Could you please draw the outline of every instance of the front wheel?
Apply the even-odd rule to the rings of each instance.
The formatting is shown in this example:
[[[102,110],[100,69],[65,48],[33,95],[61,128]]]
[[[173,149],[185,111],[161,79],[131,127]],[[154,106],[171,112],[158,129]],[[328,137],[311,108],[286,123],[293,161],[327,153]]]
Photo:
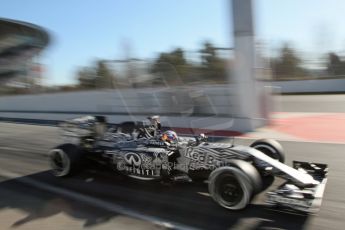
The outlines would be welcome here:
[[[71,144],[64,144],[59,146],[58,146],[50,151],[49,154],[49,159],[50,165],[52,169],[53,174],[58,177],[63,177],[71,175],[76,172],[79,168],[80,164],[80,161],[82,154],[80,150],[77,145]]]
[[[254,148],[260,151],[266,155],[270,157],[283,163],[285,162],[285,156],[283,148],[280,143],[274,140],[270,139],[260,139],[251,144],[250,147]]]
[[[254,166],[247,162],[243,161],[234,161],[232,165],[224,167],[219,168],[215,170],[210,174],[209,179],[209,191],[212,198],[220,205],[225,208],[232,210],[239,210],[245,208],[250,202],[254,195],[261,185],[260,177],[257,171]]]
[[[282,163],[286,162],[285,161],[285,156],[283,148],[280,144],[280,143],[274,140],[270,139],[260,139],[251,144],[250,147],[254,148],[265,154],[273,159],[277,160]],[[260,177],[262,177],[263,186],[263,190],[269,187],[273,184],[274,180],[275,179],[273,175],[264,175],[264,174]]]

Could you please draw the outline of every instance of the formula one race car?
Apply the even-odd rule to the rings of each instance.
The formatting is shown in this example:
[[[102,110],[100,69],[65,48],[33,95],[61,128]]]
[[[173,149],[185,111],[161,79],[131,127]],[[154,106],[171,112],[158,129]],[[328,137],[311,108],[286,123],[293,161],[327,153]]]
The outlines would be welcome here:
[[[222,207],[232,210],[244,209],[255,195],[263,191],[263,185],[272,184],[274,177],[284,178],[285,182],[275,190],[267,193],[268,198],[267,203],[273,205],[309,213],[316,212],[320,206],[327,179],[327,165],[321,164],[293,161],[293,167],[285,165],[283,149],[277,141],[265,139],[256,141],[249,146],[241,146],[230,143],[211,143],[207,141],[207,137],[202,134],[197,137],[178,137],[176,133],[170,130],[150,136],[139,137],[120,132],[116,129],[106,127],[105,117],[90,116],[65,122],[61,125],[63,134],[67,141],[51,150],[49,154],[50,163],[54,174],[59,177],[68,176],[81,169],[83,162],[90,161],[109,165],[109,167],[124,175],[138,179],[150,180],[199,182],[208,183],[209,192],[212,198]]]

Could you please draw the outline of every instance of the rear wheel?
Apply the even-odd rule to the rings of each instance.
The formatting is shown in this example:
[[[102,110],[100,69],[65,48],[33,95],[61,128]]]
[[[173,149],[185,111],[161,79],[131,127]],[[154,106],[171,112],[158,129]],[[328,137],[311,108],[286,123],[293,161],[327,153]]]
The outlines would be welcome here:
[[[50,151],[49,154],[49,160],[52,170],[53,174],[58,177],[63,177],[71,175],[80,169],[80,161],[82,154],[81,150],[76,145],[70,144],[65,144],[58,146]]]
[[[215,170],[210,174],[209,179],[209,191],[213,199],[220,205],[225,208],[232,210],[239,210],[245,208],[250,202],[257,190],[260,190],[261,183],[261,179],[259,174],[253,165],[247,162],[239,160],[231,162],[230,166],[222,167]]]

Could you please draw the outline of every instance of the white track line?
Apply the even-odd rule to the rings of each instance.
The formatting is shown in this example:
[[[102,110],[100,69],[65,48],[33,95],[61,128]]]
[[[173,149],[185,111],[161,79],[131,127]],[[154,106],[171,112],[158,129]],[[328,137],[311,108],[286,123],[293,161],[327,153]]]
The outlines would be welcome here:
[[[30,150],[26,150],[21,148],[10,147],[6,146],[0,146],[0,150],[16,151],[19,151],[24,152],[22,151],[26,152],[30,152]]]

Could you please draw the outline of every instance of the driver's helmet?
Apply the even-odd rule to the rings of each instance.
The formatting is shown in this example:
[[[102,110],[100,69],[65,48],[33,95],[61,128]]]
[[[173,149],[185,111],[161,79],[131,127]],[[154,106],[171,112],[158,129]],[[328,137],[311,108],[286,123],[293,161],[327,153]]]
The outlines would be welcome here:
[[[169,130],[164,132],[163,132],[161,136],[161,140],[163,141],[173,143],[171,142],[176,142],[178,138],[177,134],[173,131]]]

